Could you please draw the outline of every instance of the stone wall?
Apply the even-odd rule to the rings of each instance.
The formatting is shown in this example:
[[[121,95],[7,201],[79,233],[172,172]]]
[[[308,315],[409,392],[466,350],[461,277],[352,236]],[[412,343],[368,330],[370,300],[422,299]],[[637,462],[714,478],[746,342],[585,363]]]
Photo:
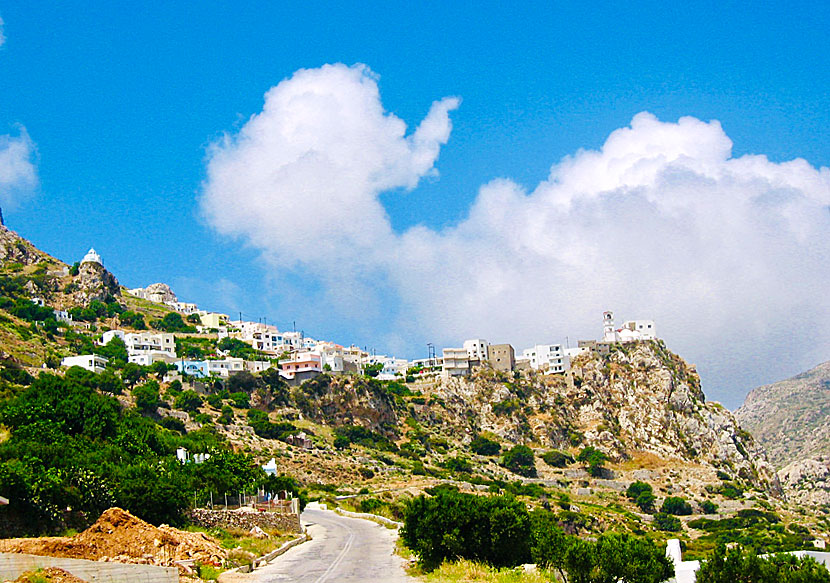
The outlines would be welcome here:
[[[188,518],[193,524],[207,528],[219,527],[226,528],[236,528],[248,531],[257,526],[263,529],[277,529],[284,532],[302,532],[299,515],[295,513],[282,514],[275,512],[242,512],[235,510],[192,509],[188,514]]]

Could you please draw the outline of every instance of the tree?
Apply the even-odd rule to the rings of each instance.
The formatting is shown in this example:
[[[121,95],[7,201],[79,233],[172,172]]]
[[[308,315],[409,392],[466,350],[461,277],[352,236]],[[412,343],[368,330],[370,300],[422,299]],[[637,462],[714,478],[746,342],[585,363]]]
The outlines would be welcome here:
[[[488,456],[498,455],[501,450],[501,445],[496,441],[481,435],[477,435],[470,443],[470,449],[476,454]]]
[[[679,532],[682,528],[682,522],[675,516],[661,512],[659,512],[654,515],[654,526],[659,530],[670,532]]]
[[[647,483],[638,480],[630,484],[626,492],[627,497],[635,502],[640,509],[644,512],[650,513],[654,512],[654,503],[656,499],[651,485]]]
[[[148,414],[155,412],[160,403],[159,386],[156,381],[148,381],[148,382],[133,389],[132,394],[135,399],[136,408],[143,413]]]
[[[505,453],[503,459],[503,465],[509,470],[519,475],[527,477],[536,477],[537,474],[535,466],[535,460],[533,452],[528,446],[522,445],[516,445]]]
[[[718,510],[718,505],[710,500],[705,500],[700,503],[701,510],[702,510],[704,514],[715,514]]]
[[[545,463],[553,467],[563,468],[574,461],[573,457],[563,452],[555,450],[547,452],[541,456]]]
[[[131,387],[138,381],[146,376],[146,373],[143,367],[137,364],[128,362],[121,371],[121,378],[127,385]]]
[[[422,495],[408,502],[404,514],[404,525],[401,531],[401,538],[405,545],[419,555],[419,561],[426,570],[436,569],[444,560],[463,558],[487,563],[497,567],[512,566],[524,563],[530,558],[530,519],[524,504],[511,497],[499,496],[479,496],[459,493],[446,488],[435,488],[433,497]]]
[[[196,411],[202,404],[202,399],[199,394],[192,390],[188,389],[181,392],[174,400],[174,408],[186,411]]]
[[[554,513],[543,509],[534,509],[530,514],[531,527],[530,538],[530,548],[532,560],[542,567],[549,569],[556,569],[564,580],[565,556],[570,542],[568,537],[561,528]]]
[[[115,335],[107,344],[98,349],[98,353],[107,358],[113,363],[119,363],[121,367],[128,362],[128,353],[126,345],[122,339]]]
[[[604,463],[608,459],[606,454],[592,446],[587,446],[581,450],[577,457],[577,461],[587,462],[589,474],[594,477],[598,477],[602,475],[604,468],[602,467]]]
[[[799,558],[790,554],[773,555],[763,558],[758,557],[754,552],[737,548],[727,550],[723,544],[719,544],[709,559],[703,562],[696,575],[697,583],[830,583],[830,573],[827,568],[808,557]]]
[[[689,502],[685,498],[681,497],[670,496],[665,499],[661,507],[661,512],[664,513],[674,515],[692,515],[692,508]]]

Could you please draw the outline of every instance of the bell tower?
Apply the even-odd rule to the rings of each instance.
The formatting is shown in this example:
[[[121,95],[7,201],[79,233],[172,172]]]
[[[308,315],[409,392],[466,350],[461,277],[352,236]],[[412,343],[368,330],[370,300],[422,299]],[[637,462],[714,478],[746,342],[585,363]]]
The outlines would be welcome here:
[[[603,314],[603,341],[608,342],[613,342],[617,340],[617,334],[614,325],[614,315],[612,311],[605,311]]]

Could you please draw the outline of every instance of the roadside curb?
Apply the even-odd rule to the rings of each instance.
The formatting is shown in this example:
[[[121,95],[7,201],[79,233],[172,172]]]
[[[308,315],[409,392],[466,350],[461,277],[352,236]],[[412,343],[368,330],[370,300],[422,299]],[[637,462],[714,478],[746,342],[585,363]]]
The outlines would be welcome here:
[[[223,576],[226,576],[224,580],[229,582],[234,580],[234,574],[248,574],[257,569],[265,565],[277,557],[283,554],[290,549],[312,539],[309,535],[304,533],[300,536],[284,543],[278,548],[253,560],[251,565],[247,565],[228,570],[221,573],[218,578],[219,583],[223,583]]]
[[[345,510],[335,507],[334,512],[343,516],[354,518],[369,520],[375,522],[379,522],[387,526],[400,529],[403,525],[403,523],[392,520],[383,516],[369,513],[358,513]]]

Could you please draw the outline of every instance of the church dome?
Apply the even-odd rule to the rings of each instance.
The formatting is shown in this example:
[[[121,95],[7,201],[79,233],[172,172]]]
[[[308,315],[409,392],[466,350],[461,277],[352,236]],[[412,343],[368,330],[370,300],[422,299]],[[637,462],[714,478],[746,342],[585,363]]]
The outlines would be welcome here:
[[[92,263],[96,263],[100,265],[103,265],[101,258],[95,250],[91,248],[84,257],[80,263],[85,263],[89,262]]]

